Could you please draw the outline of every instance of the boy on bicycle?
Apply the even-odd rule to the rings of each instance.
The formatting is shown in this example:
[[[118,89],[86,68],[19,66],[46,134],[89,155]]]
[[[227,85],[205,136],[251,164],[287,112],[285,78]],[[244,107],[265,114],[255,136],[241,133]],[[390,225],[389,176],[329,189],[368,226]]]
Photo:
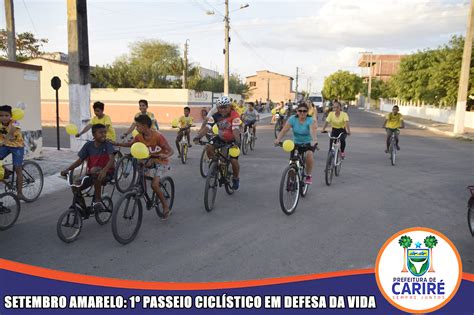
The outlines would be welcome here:
[[[386,118],[383,126],[386,130],[387,135],[386,142],[386,148],[385,153],[389,153],[390,140],[393,133],[395,136],[397,150],[400,150],[399,143],[399,138],[398,136],[400,128],[405,128],[404,124],[403,115],[399,112],[399,108],[396,104],[392,109],[392,112],[386,115]]]
[[[155,117],[153,113],[149,111],[148,110],[148,102],[146,99],[142,99],[140,100],[139,101],[139,111],[134,117],[134,119],[141,115],[147,115],[152,121],[152,129],[159,130],[159,127]],[[126,138],[129,134],[131,134],[136,127],[136,126],[135,122],[133,122],[127,131],[122,135],[122,139]]]
[[[185,106],[184,111],[184,116],[181,116],[178,121],[179,125],[179,129],[176,140],[176,145],[179,153],[180,148],[179,147],[179,142],[182,140],[183,136],[186,136],[189,148],[190,147],[192,147],[190,139],[190,128],[192,127],[193,123],[193,119],[190,115],[190,108]]]
[[[152,121],[148,115],[140,115],[135,118],[136,128],[139,133],[131,142],[125,143],[115,143],[115,145],[123,147],[130,147],[137,142],[142,142],[148,147],[151,157],[146,164],[147,170],[145,175],[152,178],[152,188],[163,205],[163,220],[166,220],[171,212],[168,204],[160,187],[160,178],[164,176],[170,169],[169,162],[169,158],[175,153],[168,143],[166,139],[159,131],[152,129]]]
[[[106,115],[104,112],[104,103],[98,101],[93,104],[93,108],[95,116],[91,119],[88,125],[84,127],[84,129],[75,136],[79,137],[91,129],[93,125],[100,124],[106,126],[106,139],[112,141],[116,141],[116,134],[112,124],[110,116]]]
[[[0,107],[0,159],[3,160],[7,155],[12,154],[12,160],[17,179],[16,183],[17,193],[17,197],[21,200],[25,200],[22,192],[23,182],[22,166],[24,154],[24,141],[22,135],[21,129],[13,124],[16,122],[12,120],[12,107],[8,105],[4,105]],[[9,177],[8,172],[5,172],[4,180]]]
[[[254,104],[255,103],[252,102],[248,103],[248,109],[241,115],[242,119],[244,122],[244,132],[246,132],[247,128],[252,128],[254,136],[256,140],[256,123],[259,119],[259,115],[257,111],[254,108]]]
[[[104,185],[113,178],[114,166],[114,149],[112,143],[106,140],[107,138],[107,127],[102,124],[95,124],[91,127],[92,129],[93,141],[87,141],[78,153],[78,159],[67,168],[60,173],[64,176],[87,160],[87,166],[86,175],[88,176],[81,187],[72,187],[73,191],[78,192],[88,188],[93,185],[95,190],[94,192],[93,207],[94,210],[103,210],[101,201],[102,191],[102,186]],[[79,201],[80,205],[85,209],[87,208],[83,197]]]

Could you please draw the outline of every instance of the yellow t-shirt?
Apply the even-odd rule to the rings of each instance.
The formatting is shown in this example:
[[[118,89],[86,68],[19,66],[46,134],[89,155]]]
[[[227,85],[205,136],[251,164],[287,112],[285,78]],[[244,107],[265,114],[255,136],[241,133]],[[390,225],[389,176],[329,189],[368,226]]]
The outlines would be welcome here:
[[[191,116],[185,117],[186,116],[181,116],[179,119],[179,124],[180,128],[184,128],[192,125],[193,123],[193,118]]]
[[[0,123],[0,145],[4,145],[10,147],[24,147],[24,141],[22,135],[21,129],[18,127],[14,127],[15,129],[13,133],[13,138],[9,140],[7,138],[8,132],[9,134],[10,127],[13,122],[11,122],[6,126],[4,126],[4,125]]]
[[[235,109],[240,116],[246,111],[246,110],[245,106],[239,106],[237,105]]]
[[[106,139],[113,141],[116,141],[116,134],[114,128],[112,127],[112,123],[110,118],[108,115],[104,115],[101,119],[96,116],[93,117],[90,122],[93,125],[98,124],[102,124],[106,126]]]
[[[153,113],[151,112],[146,112],[146,115],[152,120],[152,124],[151,128],[155,130],[157,130],[157,125],[155,117]],[[134,118],[136,118],[141,115],[144,115],[142,114],[144,113],[140,112],[136,114]]]
[[[331,126],[333,128],[337,129],[341,129],[345,128],[345,123],[348,122],[349,122],[349,117],[347,113],[341,111],[339,116],[338,118],[335,114],[335,112],[330,112],[327,118],[326,117],[326,122],[328,122]]]
[[[396,129],[401,127],[401,122],[403,121],[403,117],[402,114],[398,113],[397,115],[392,114],[394,113],[390,113],[386,115],[387,122],[385,126],[387,128],[392,129]]]
[[[308,110],[308,116],[310,116],[314,117],[315,111],[313,106],[311,106]]]

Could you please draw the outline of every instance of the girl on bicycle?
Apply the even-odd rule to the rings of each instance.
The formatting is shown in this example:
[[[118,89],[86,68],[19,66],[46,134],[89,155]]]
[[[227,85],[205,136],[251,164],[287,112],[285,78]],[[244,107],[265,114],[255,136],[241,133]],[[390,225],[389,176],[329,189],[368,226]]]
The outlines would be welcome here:
[[[346,135],[350,135],[349,117],[346,112],[341,111],[341,104],[337,101],[333,101],[333,111],[329,113],[328,117],[327,117],[323,127],[322,132],[324,133],[327,126],[330,124],[332,128],[331,137],[338,137],[341,133],[345,133],[340,137],[341,149],[341,157],[344,158],[345,156],[346,139]],[[333,139],[329,144],[331,149]]]
[[[295,144],[295,149],[301,154],[305,154],[307,175],[304,182],[308,185],[312,183],[313,153],[318,143],[317,134],[317,119],[308,116],[308,105],[305,103],[300,103],[297,108],[296,115],[291,116],[278,135],[274,143],[278,145],[287,132],[291,129],[293,130],[293,140]]]

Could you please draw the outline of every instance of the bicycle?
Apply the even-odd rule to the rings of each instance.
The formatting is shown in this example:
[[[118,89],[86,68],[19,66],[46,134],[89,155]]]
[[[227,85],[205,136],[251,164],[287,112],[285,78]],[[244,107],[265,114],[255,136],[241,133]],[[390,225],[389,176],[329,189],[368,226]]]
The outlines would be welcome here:
[[[287,215],[293,214],[298,204],[300,196],[305,197],[310,186],[304,182],[307,175],[306,172],[306,165],[305,154],[299,154],[298,145],[295,145],[295,149],[291,151],[289,164],[283,172],[280,183],[279,198],[281,209]],[[317,144],[314,146],[309,146],[309,149],[314,152],[318,148]],[[278,146],[283,146],[283,142],[279,142]],[[284,196],[286,192],[287,196]]]
[[[217,193],[217,187],[225,186],[225,190],[228,195],[232,195],[234,191],[232,187],[232,169],[228,150],[236,145],[233,141],[232,143],[222,144],[215,149],[215,154],[210,163],[205,185],[204,200],[205,209],[209,212],[213,210]]]
[[[390,138],[389,151],[391,163],[392,166],[395,166],[396,162],[397,149],[396,142],[396,137],[399,133],[400,132],[399,129],[395,129],[395,131],[393,131]]]
[[[0,231],[6,230],[10,228],[14,225],[18,218],[20,213],[20,202],[15,194],[9,192],[5,192],[0,194]]]
[[[123,155],[122,154],[119,147],[118,153],[119,153],[116,157],[115,169],[114,174],[114,178],[115,186],[120,193],[124,193],[128,191],[135,184],[137,173],[136,174],[137,166],[137,161],[131,154],[127,154]]]
[[[474,186],[468,186],[467,188],[470,190],[471,196],[469,200],[468,201],[468,215],[467,213],[468,219],[468,225],[472,236],[474,237]]]
[[[211,160],[208,156],[207,153],[206,145],[211,141],[214,135],[210,133],[207,133],[206,136],[207,142],[201,141],[200,140],[199,144],[204,146],[201,154],[200,161],[200,173],[203,178],[207,178],[208,170],[209,172],[209,167]]]
[[[188,129],[189,129],[193,126],[189,126],[184,128],[179,128],[178,133],[181,132],[183,133],[180,140],[178,144],[178,151],[182,164],[186,164],[187,159],[187,155],[189,144],[186,138],[186,136],[184,132]]]
[[[73,200],[69,209],[62,213],[57,222],[57,235],[64,243],[71,243],[77,239],[82,229],[83,221],[94,215],[95,219],[99,225],[104,225],[109,222],[112,215],[113,202],[111,197],[104,195],[101,198],[102,209],[96,211],[93,207],[93,202],[94,192],[93,185],[83,191],[73,189]],[[87,179],[93,179],[97,176],[86,175],[78,182],[74,181],[73,171],[71,171],[65,176],[69,187],[78,188],[82,187]],[[85,202],[81,204],[80,200],[84,200],[84,198],[91,198],[90,205],[86,206]],[[103,186],[104,188],[107,184],[106,182]]]
[[[249,148],[253,151],[255,147],[255,136],[253,132],[253,128],[249,125],[245,124],[244,130],[245,130],[242,136],[241,146],[242,148],[242,154],[247,155]],[[256,123],[255,121],[254,124]]]
[[[275,114],[275,119],[274,132],[275,140],[278,136],[278,135],[283,128],[286,120],[284,113],[287,111],[277,111]]]
[[[339,176],[341,171],[343,158],[342,160],[340,145],[340,140],[341,136],[346,133],[342,133],[337,137],[331,137],[331,134],[326,131],[323,133],[328,133],[329,138],[332,143],[331,147],[328,152],[326,163],[325,172],[325,181],[327,186],[331,185],[333,179],[333,175]]]
[[[25,160],[22,165],[23,182],[22,189],[24,201],[30,203],[38,199],[42,191],[44,183],[44,178],[42,170],[40,166],[36,162],[29,160]],[[5,192],[10,192],[17,196],[16,172],[12,169],[5,167],[5,176],[3,182],[5,185]]]
[[[164,210],[158,197],[154,191],[151,196],[148,194],[146,181],[152,181],[151,177],[145,175],[145,165],[151,159],[149,158],[137,163],[137,180],[126,193],[121,196],[113,210],[112,217],[112,231],[115,239],[120,243],[124,245],[133,241],[137,235],[141,226],[143,215],[142,197],[144,199],[147,210],[154,208],[159,218],[164,218]],[[169,176],[165,176],[160,179],[160,187],[171,211],[173,205],[175,192],[173,179]]]

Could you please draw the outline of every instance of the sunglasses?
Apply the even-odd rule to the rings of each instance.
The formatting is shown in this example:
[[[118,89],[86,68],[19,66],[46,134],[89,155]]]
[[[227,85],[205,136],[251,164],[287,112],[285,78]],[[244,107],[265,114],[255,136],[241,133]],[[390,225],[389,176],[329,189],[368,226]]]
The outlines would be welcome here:
[[[306,113],[309,111],[305,110],[299,110],[297,112],[302,113]]]

